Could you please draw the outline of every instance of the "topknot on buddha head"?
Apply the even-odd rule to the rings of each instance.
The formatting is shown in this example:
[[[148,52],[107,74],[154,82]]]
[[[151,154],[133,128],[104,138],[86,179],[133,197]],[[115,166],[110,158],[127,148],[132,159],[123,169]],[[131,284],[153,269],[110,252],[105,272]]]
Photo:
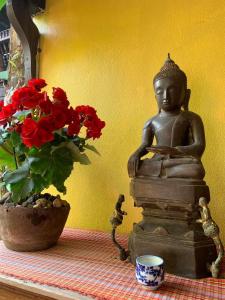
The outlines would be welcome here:
[[[187,87],[187,79],[186,75],[172,59],[171,61],[170,55],[168,52],[168,57],[163,66],[160,70],[160,72],[156,74],[153,80],[153,84],[154,83],[158,80],[166,78],[175,78],[184,84],[185,90]]]

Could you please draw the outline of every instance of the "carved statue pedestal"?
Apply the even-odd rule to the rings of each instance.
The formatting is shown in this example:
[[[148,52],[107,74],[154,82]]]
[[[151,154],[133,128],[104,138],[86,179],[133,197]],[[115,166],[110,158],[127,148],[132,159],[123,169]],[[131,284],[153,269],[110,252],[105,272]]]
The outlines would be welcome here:
[[[129,240],[129,249],[132,263],[135,264],[135,260],[137,256],[148,254],[159,255],[165,260],[166,270],[167,272],[191,278],[199,278],[211,276],[207,268],[207,263],[211,263],[216,257],[216,249],[212,240],[205,236],[201,225],[195,221],[200,218],[198,203],[200,196],[210,200],[209,189],[204,181],[175,179],[160,179],[140,178],[141,177],[132,179],[131,184],[131,193],[137,207],[143,207],[143,219],[139,224],[134,224],[133,231],[130,235]]]

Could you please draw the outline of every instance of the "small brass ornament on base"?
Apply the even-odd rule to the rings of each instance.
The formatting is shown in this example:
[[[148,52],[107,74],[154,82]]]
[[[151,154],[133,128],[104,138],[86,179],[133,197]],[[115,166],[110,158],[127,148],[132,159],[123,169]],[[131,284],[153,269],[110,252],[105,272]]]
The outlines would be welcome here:
[[[219,236],[219,228],[213,219],[212,219],[209,208],[208,209],[207,201],[205,197],[200,197],[199,202],[201,217],[201,219],[198,219],[197,222],[202,223],[203,231],[204,229],[204,234],[208,237],[212,238],[215,244],[217,252],[217,256],[216,260],[212,262],[212,264],[208,266],[209,269],[211,273],[213,278],[218,278],[220,274],[220,270],[222,261],[224,254],[224,248]]]
[[[120,260],[124,261],[125,260],[128,258],[129,254],[116,240],[116,228],[122,224],[124,215],[127,215],[127,212],[121,210],[122,206],[122,204],[125,200],[125,199],[124,195],[120,194],[115,206],[115,209],[111,218],[110,217],[110,222],[112,226],[112,233],[111,231],[112,240],[116,247],[119,249],[120,253]]]

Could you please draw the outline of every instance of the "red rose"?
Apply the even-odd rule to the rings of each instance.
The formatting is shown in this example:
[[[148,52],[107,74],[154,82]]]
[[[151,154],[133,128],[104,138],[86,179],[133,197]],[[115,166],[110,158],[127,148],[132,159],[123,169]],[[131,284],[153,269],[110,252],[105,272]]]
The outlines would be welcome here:
[[[0,125],[5,125],[16,111],[13,106],[12,104],[8,104],[7,106],[3,106],[1,111],[0,112]]]
[[[87,105],[88,106],[81,105],[83,106],[77,106],[75,109],[75,111],[79,114],[80,122],[84,122],[85,120],[90,119],[97,116],[96,114],[96,110],[92,107]]]
[[[67,133],[70,137],[71,136],[79,134],[80,130],[80,126],[79,122],[71,122],[73,123],[69,124],[67,131]]]
[[[23,124],[22,126],[21,137],[23,142],[27,147],[31,147],[34,146],[39,148],[40,147],[44,144],[53,140],[55,138],[54,137],[53,133],[45,129],[32,119],[30,118],[26,118],[28,119],[25,119]]]
[[[69,101],[67,100],[67,96],[64,90],[58,87],[59,88],[53,88],[53,94],[54,104],[65,107],[68,107],[69,105]]]
[[[38,91],[39,91],[44,87],[47,85],[44,79],[37,79],[35,78],[28,81],[28,86],[33,88],[37,90]]]
[[[69,111],[69,116],[71,116],[67,119],[70,121],[66,124],[69,124],[67,131],[67,133],[70,137],[71,136],[79,134],[81,126],[78,113],[72,108],[71,108],[67,111]]]
[[[74,109],[79,113],[81,113],[87,115],[96,115],[96,111],[93,107],[86,105],[87,106],[83,105],[82,106],[78,106]]]
[[[67,117],[66,124],[71,124],[69,123],[73,122],[73,120],[78,120],[79,122],[79,118],[78,115],[72,107],[71,107],[67,109],[66,112]]]
[[[57,105],[53,105],[52,108],[52,114],[51,114],[54,130],[57,130],[64,127],[66,125],[68,117],[68,109],[63,107],[58,107]]]
[[[48,97],[46,92],[43,93],[44,96],[39,103],[39,106],[41,110],[44,114],[50,114],[52,107],[53,104],[52,103],[49,99],[49,97]]]
[[[41,128],[42,128],[50,132],[55,130],[54,125],[54,120],[52,116],[45,116],[47,117],[42,117],[38,122],[38,127]]]
[[[105,124],[105,122],[100,120],[97,115],[97,114],[96,110],[92,107],[87,105],[87,106],[82,105],[75,108],[75,111],[78,113],[80,121],[87,129],[86,134],[87,134],[87,138],[94,138],[92,139],[99,138],[101,135],[101,129],[104,128]]]
[[[87,138],[94,138],[92,139],[98,138],[100,137],[102,133],[101,132],[102,128],[106,127],[105,126],[105,122],[100,120],[97,116],[96,118],[93,119],[92,122],[89,123],[87,129]]]
[[[21,109],[19,110],[27,109],[31,109],[35,107],[42,101],[44,96],[42,93],[38,93],[34,88],[30,87],[24,87],[17,89],[12,96],[12,104],[15,109]]]
[[[87,129],[86,133],[86,137],[89,138],[94,138],[92,139],[98,138],[100,137],[102,133],[101,132],[98,128],[90,128],[92,129]]]

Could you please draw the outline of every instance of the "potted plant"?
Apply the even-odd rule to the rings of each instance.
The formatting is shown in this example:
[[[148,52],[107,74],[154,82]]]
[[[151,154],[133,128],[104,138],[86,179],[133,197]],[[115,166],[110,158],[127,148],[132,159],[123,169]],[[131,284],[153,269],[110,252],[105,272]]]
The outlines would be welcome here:
[[[91,163],[85,153],[87,149],[98,153],[94,146],[88,144],[88,140],[101,137],[101,129],[105,126],[105,122],[99,119],[94,108],[89,106],[83,106],[71,107],[64,90],[60,88],[53,88],[52,101],[46,91],[41,90],[47,85],[44,79],[31,79],[26,86],[19,88],[13,93],[10,104],[4,106],[2,102],[0,110],[0,141],[2,149],[13,157],[15,169],[3,166],[1,177],[1,185],[2,197],[0,201],[0,232],[2,240],[8,248],[18,251],[34,251],[48,248],[56,243],[63,229],[71,206],[58,195],[54,196],[43,192],[47,188],[52,185],[61,193],[66,194],[65,180],[70,176],[75,161],[84,164]]]

